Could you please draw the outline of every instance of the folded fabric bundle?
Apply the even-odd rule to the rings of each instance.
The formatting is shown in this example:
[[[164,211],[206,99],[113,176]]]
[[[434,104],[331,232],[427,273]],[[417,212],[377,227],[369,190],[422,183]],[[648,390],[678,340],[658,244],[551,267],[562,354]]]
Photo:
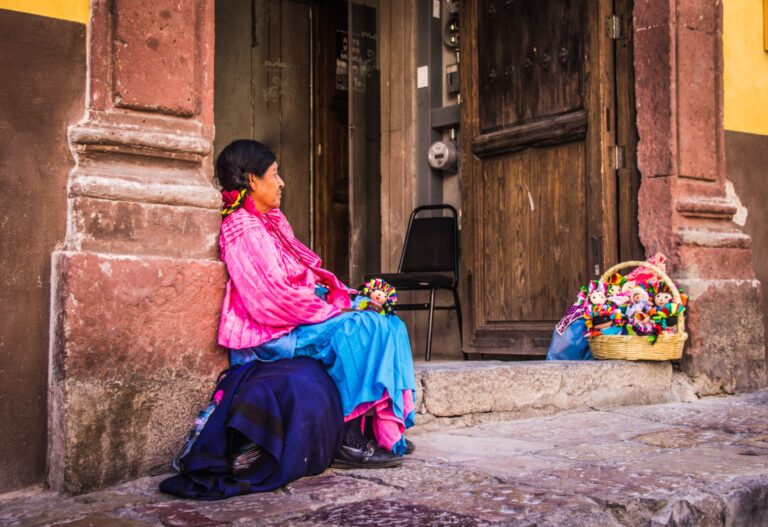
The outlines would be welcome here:
[[[207,500],[215,500],[243,494],[273,490],[301,477],[320,473],[329,466],[341,442],[343,415],[338,390],[320,362],[309,358],[302,357],[267,363],[257,361],[230,369],[215,389],[223,392],[222,398],[187,454],[180,459],[181,473],[161,481],[160,490],[180,497]],[[251,457],[246,468],[239,457],[245,444],[249,450],[254,445],[260,449],[260,455]]]

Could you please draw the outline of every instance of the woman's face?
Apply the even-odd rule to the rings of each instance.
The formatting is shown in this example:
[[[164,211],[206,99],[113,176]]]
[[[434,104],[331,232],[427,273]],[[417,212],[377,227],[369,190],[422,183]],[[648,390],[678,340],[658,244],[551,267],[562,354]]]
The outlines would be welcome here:
[[[250,196],[257,210],[264,212],[280,207],[282,190],[284,187],[284,183],[278,173],[278,166],[275,161],[266,171],[262,178],[255,175],[249,175],[250,192]]]

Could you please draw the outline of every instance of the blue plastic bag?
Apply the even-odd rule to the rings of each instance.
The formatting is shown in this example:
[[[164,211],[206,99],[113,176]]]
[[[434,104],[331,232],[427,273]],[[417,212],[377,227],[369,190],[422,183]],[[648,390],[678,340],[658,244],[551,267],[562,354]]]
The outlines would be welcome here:
[[[587,330],[584,318],[578,318],[566,327],[561,336],[556,329],[553,334],[546,358],[548,360],[592,360],[592,355],[588,341],[584,334]]]

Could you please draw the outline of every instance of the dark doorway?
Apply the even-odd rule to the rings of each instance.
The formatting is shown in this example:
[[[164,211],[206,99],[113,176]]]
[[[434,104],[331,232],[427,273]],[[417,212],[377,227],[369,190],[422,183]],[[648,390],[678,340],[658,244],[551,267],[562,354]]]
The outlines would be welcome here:
[[[216,152],[236,138],[252,138],[266,143],[276,152],[286,186],[282,208],[299,239],[319,253],[327,267],[348,283],[355,285],[365,273],[377,270],[380,263],[380,146],[378,48],[378,2],[345,2],[334,0],[316,3],[296,0],[230,0],[216,3],[215,106]]]

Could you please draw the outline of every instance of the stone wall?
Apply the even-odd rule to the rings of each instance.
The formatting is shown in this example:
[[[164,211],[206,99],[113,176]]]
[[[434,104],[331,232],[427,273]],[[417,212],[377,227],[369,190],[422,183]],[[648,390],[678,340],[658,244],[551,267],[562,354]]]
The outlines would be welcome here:
[[[637,155],[642,178],[639,198],[640,239],[649,255],[661,251],[669,257],[668,271],[686,287],[690,297],[688,329],[691,336],[683,358],[684,371],[709,385],[713,391],[749,391],[765,385],[765,357],[760,283],[755,279],[750,238],[731,221],[737,208],[726,196],[723,106],[722,6],[719,2],[702,2],[695,0],[674,0],[667,2],[636,0],[634,8],[636,104],[639,141]]]
[[[53,255],[53,338],[51,353],[48,480],[53,489],[79,492],[166,467],[198,408],[204,401],[226,361],[215,340],[225,275],[217,250],[219,196],[212,185],[213,89],[213,2],[208,0],[92,1],[89,49],[88,96],[84,118],[69,129],[69,140],[77,163],[69,178],[67,238],[64,248]]]

